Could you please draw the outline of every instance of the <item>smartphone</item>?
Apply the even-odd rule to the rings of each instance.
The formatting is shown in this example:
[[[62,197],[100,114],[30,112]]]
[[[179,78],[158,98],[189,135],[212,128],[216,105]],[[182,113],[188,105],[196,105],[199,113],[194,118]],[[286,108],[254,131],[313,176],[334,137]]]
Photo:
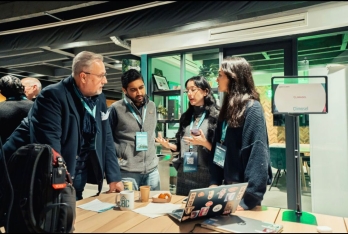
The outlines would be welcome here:
[[[191,132],[191,134],[195,136],[199,136],[200,134],[200,133],[199,129],[192,129]]]

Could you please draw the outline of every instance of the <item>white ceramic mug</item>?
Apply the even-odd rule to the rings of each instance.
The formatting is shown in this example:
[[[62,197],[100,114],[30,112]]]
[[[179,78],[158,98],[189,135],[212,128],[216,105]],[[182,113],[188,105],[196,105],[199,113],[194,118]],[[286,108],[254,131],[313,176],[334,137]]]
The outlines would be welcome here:
[[[121,210],[125,211],[129,210],[133,210],[134,208],[134,191],[127,190],[123,190],[125,191],[122,191],[118,194],[116,194],[116,204]]]

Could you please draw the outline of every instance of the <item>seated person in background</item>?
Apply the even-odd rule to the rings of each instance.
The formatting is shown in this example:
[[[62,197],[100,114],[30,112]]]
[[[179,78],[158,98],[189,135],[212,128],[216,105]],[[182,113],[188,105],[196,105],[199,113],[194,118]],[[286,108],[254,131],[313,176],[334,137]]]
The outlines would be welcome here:
[[[26,97],[30,100],[35,101],[36,98],[40,92],[42,87],[41,84],[41,83],[38,79],[29,77],[26,77],[21,80],[22,83],[25,88],[24,92],[25,92]]]
[[[217,105],[210,86],[206,79],[198,75],[187,80],[185,84],[187,96],[189,100],[189,108],[182,115],[180,119],[179,129],[176,135],[176,144],[173,144],[166,140],[159,134],[155,140],[165,147],[170,149],[173,151],[180,151],[179,157],[182,162],[177,170],[178,170],[177,179],[177,187],[176,194],[187,196],[192,188],[193,189],[208,187],[210,185],[209,166],[209,157],[211,157],[210,152],[217,123],[217,118],[219,113],[219,109]],[[192,159],[195,157],[193,164],[188,164],[184,162],[189,162],[190,158]],[[199,130],[196,135],[191,133],[191,129]],[[196,152],[196,156],[190,154]]]
[[[261,204],[267,185],[272,181],[272,173],[270,165],[270,160],[268,138],[266,124],[262,107],[260,103],[259,95],[255,88],[250,65],[244,58],[236,57],[230,57],[223,60],[219,70],[219,74],[217,79],[219,91],[226,94],[224,98],[220,113],[213,145],[210,165],[211,182],[211,186],[236,183],[249,182],[248,186],[237,210],[247,210],[252,209],[256,206]]]
[[[19,78],[9,75],[0,78],[0,93],[7,99],[0,103],[0,134],[3,145],[6,140],[12,133],[26,116],[27,116],[29,111],[33,104],[33,102],[27,99],[24,93],[24,88]]]

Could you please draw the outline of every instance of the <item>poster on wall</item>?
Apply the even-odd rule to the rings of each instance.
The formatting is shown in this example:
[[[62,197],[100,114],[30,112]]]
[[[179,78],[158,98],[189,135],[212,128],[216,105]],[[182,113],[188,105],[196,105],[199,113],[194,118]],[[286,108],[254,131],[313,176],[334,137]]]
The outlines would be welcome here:
[[[284,76],[280,77],[272,77],[272,113],[276,115],[277,114],[324,114],[328,113],[328,104],[327,81],[327,76]]]
[[[154,79],[158,90],[169,90],[169,88],[168,83],[166,78],[162,76],[160,76],[153,74],[153,77]]]

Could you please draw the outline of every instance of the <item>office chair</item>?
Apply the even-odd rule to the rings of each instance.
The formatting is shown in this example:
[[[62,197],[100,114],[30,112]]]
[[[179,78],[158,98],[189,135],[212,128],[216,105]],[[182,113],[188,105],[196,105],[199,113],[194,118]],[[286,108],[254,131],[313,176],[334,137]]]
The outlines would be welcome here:
[[[283,148],[270,147],[270,153],[271,165],[272,167],[277,169],[277,171],[271,184],[269,190],[270,192],[271,187],[272,187],[275,180],[276,180],[276,185],[275,185],[276,187],[280,176],[281,170],[284,170],[285,175],[286,173],[286,150],[287,149]]]

